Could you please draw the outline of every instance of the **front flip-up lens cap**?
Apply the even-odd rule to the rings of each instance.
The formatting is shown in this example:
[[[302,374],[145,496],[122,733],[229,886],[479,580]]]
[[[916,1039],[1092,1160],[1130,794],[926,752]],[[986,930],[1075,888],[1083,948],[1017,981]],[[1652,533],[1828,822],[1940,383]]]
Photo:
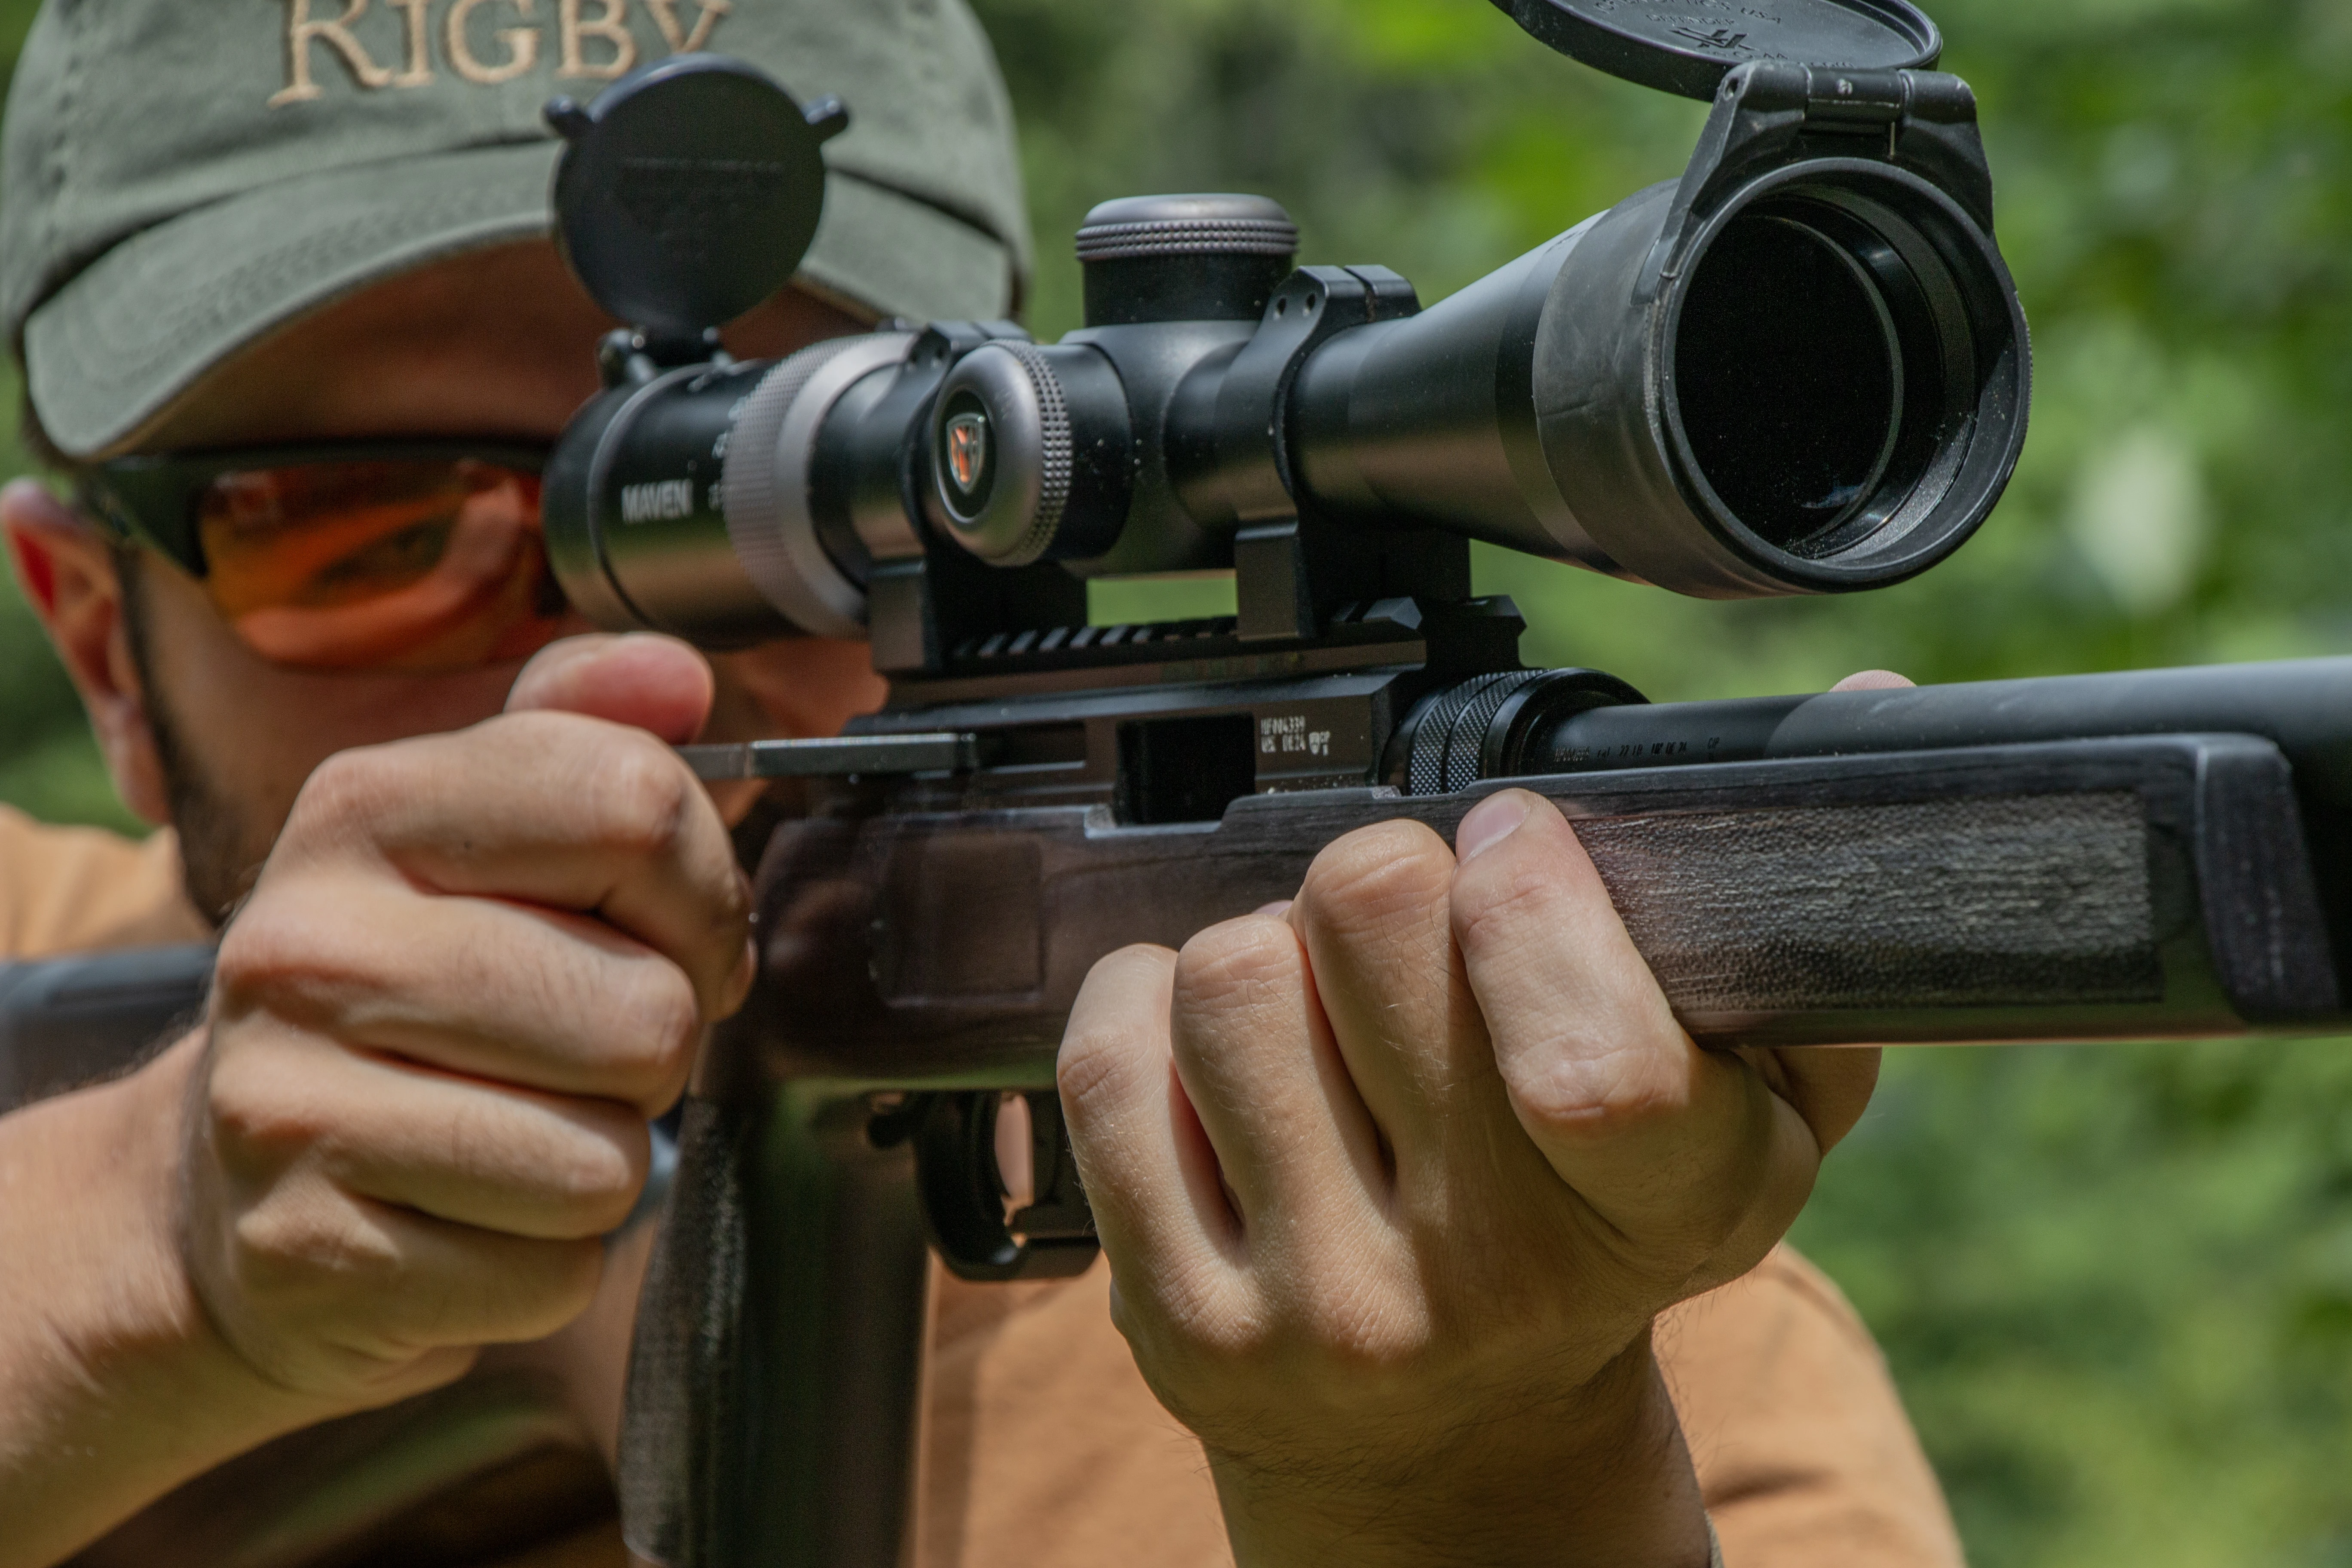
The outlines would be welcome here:
[[[1550,47],[1623,79],[1692,98],[1711,99],[1728,70],[1754,59],[1849,69],[1932,68],[1943,44],[1934,22],[1906,0],[1773,0],[1771,6],[1657,4],[1653,0],[1495,0],[1524,30]]]

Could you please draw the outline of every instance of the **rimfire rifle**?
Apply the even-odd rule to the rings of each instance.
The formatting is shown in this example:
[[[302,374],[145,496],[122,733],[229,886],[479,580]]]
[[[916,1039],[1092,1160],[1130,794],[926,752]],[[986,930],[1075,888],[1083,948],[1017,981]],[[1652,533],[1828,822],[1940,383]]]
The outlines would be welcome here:
[[[1405,816],[1448,832],[1482,791],[1516,780],[1564,807],[1681,1019],[1700,1038],[1769,1044],[2128,1037],[2325,1028],[2340,1022],[2352,775],[2352,660],[1661,706],[1598,671],[1522,668],[1514,606],[1470,593],[1471,538],[1707,597],[1857,591],[1910,578],[1958,548],[1994,506],[2023,443],[2031,374],[2027,326],[1994,238],[1990,184],[1967,85],[1935,70],[1937,31],[1907,5],[1822,1],[1707,31],[1649,5],[1520,0],[1513,15],[1548,43],[1714,105],[1682,180],[1642,192],[1433,306],[1383,267],[1292,267],[1296,230],[1274,202],[1231,195],[1132,198],[1097,206],[1078,233],[1087,325],[1050,345],[1005,322],[893,323],[770,363],[729,361],[711,329],[776,287],[813,226],[832,104],[807,112],[740,65],[679,58],[552,113],[572,144],[558,181],[560,231],[583,283],[634,328],[605,342],[606,391],[575,416],[546,478],[550,552],[571,600],[607,626],[658,628],[716,647],[798,633],[868,637],[890,698],[842,738],[696,750],[708,778],[794,778],[802,808],[774,827],[759,866],[761,984],[706,1054],[684,1116],[681,1168],[639,1319],[625,1438],[624,1512],[636,1549],[667,1563],[891,1563],[908,1549],[919,1403],[926,1242],[970,1279],[1066,1275],[1093,1259],[1094,1237],[1049,1085],[1065,1016],[1091,963],[1126,942],[1169,942],[1293,891],[1316,851],[1354,826]],[[1088,578],[1231,570],[1237,614],[1169,625],[1089,625]]]

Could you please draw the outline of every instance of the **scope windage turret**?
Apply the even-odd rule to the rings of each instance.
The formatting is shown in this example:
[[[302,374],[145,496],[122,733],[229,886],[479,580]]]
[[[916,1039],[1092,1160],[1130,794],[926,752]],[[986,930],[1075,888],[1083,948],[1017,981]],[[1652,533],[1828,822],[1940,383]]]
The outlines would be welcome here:
[[[1630,198],[1428,310],[1385,268],[1290,268],[1297,232],[1279,205],[1256,196],[1147,196],[1097,206],[1079,233],[1088,324],[1055,345],[1035,344],[1010,324],[950,323],[823,343],[772,366],[701,365],[624,378],[573,425],[550,481],[550,531],[573,600],[598,618],[723,642],[786,629],[853,635],[874,574],[947,542],[996,567],[1058,561],[1076,577],[1229,567],[1238,530],[1297,513],[1369,531],[1432,527],[1709,598],[1832,592],[1885,585],[1919,573],[1958,548],[1997,501],[2024,439],[2030,379],[2027,325],[1992,235],[1990,189],[1968,88],[1948,75],[1749,65],[1728,75],[1687,174]]]

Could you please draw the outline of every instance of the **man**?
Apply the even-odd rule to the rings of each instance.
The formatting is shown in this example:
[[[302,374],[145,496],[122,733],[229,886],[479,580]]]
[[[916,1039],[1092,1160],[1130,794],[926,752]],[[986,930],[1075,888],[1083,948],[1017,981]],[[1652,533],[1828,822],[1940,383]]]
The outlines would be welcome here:
[[[533,454],[590,390],[598,319],[546,242],[544,101],[674,48],[709,46],[851,103],[854,128],[830,146],[826,219],[797,284],[730,329],[737,353],[778,353],[887,315],[986,318],[1010,309],[1025,259],[1007,114],[984,39],[949,0],[575,0],[216,6],[114,0],[51,6],[28,41],[9,109],[0,288],[40,435],[95,507],[18,484],[0,502],[18,574],[77,683],[124,799],[176,832],[193,918],[222,931],[217,982],[204,1024],[131,1074],[0,1120],[0,1566],[55,1563],[113,1531],[89,1560],[198,1561],[205,1518],[359,1431],[518,1364],[558,1377],[575,1421],[608,1453],[644,1230],[614,1238],[646,1176],[646,1120],[677,1097],[702,1028],[737,1005],[749,978],[745,889],[725,824],[749,802],[697,787],[664,742],[829,731],[881,696],[860,647],[805,641],[715,661],[659,638],[595,638],[541,595]],[[948,1291],[938,1328],[923,1557],[929,1563],[1539,1562],[1703,1564],[1714,1529],[1738,1563],[1955,1563],[1949,1522],[1865,1336],[1826,1283],[1774,1244],[1871,1087],[1868,1054],[1703,1054],[1679,1031],[1559,814],[1515,793],[1474,812],[1452,848],[1412,826],[1378,827],[1332,847],[1292,904],[1099,966],[1073,1019],[1061,1080],[1111,1266],[1070,1284]],[[47,866],[103,884],[106,848],[10,828],[0,898],[32,905]],[[531,1562],[617,1562],[605,1525],[539,1544]],[[120,877],[153,876],[153,850],[116,852]]]

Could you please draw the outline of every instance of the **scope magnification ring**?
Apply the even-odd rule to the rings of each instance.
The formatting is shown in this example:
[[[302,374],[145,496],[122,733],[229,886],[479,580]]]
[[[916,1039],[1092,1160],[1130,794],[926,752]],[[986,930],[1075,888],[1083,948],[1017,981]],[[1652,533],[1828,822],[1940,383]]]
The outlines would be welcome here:
[[[958,362],[940,385],[931,431],[933,485],[958,543],[995,565],[1013,568],[1043,558],[1060,530],[1073,481],[1074,445],[1067,401],[1057,374],[1035,345],[1000,340],[975,349]]]
[[[811,635],[852,637],[864,635],[865,590],[841,572],[818,537],[809,503],[811,456],[824,416],[842,394],[868,374],[902,362],[915,339],[909,332],[878,332],[819,342],[776,364],[745,400],[730,435],[721,477],[723,509],[731,545],[754,585],[793,623]]]

